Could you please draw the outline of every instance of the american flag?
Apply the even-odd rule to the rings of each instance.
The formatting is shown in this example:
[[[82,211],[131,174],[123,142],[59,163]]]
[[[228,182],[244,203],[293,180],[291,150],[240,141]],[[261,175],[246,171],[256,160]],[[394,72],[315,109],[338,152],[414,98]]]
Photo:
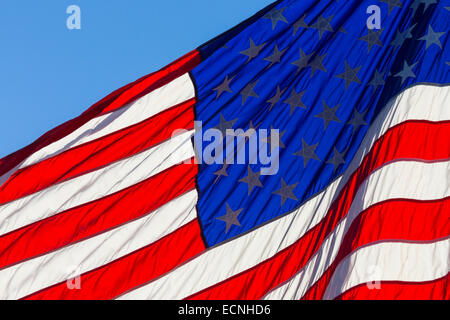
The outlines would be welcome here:
[[[110,94],[80,115],[43,135],[30,145],[0,160],[0,299],[449,299],[450,201],[450,1],[424,0],[335,1],[286,0],[275,2],[252,17],[157,72],[144,77]],[[279,156],[279,169],[264,176],[262,163],[205,163],[197,160],[209,145],[196,143],[209,128],[226,134],[226,129],[270,129],[280,132],[260,140]],[[377,4],[381,14],[380,29],[367,27],[367,7]]]

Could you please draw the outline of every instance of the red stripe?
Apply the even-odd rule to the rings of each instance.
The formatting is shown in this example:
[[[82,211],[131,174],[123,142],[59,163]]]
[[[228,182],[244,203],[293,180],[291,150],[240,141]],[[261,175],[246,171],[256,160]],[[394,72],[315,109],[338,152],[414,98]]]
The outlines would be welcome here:
[[[94,118],[104,114],[118,109],[156,89],[163,86],[183,74],[190,71],[202,61],[199,52],[194,50],[159,71],[143,77],[115,91],[92,106],[78,117],[71,120],[53,129],[42,136],[31,144],[0,160],[0,176],[4,174],[19,164],[35,152],[64,137]]]
[[[111,229],[147,214],[182,194],[195,188],[195,177],[197,173],[197,165],[191,164],[179,164],[137,184],[105,197],[68,210],[9,233],[0,237],[0,269],[36,256],[44,254]],[[175,185],[164,181],[177,181]]]
[[[99,268],[83,274],[80,279],[81,286],[81,290],[69,290],[66,281],[56,285],[42,290],[24,298],[25,299],[41,300],[72,299],[111,299],[133,288],[149,281],[169,271],[181,263],[203,251],[205,247],[201,238],[200,228],[196,219],[156,242],[112,262]]]
[[[449,236],[450,224],[448,217],[448,212],[450,212],[450,197],[443,200],[429,201],[406,201],[394,200],[380,203],[368,209],[354,220],[345,237],[337,255],[335,260],[319,280],[307,292],[302,299],[309,300],[313,300],[322,299],[324,294],[335,271],[339,265],[346,257],[357,249],[363,246],[379,240],[399,240],[422,241],[429,241]]]
[[[450,122],[408,121],[393,127],[375,143],[372,149],[364,159],[360,167],[356,170],[335,201],[324,219],[293,244],[278,253],[274,256],[252,268],[191,296],[185,299],[260,299],[271,289],[295,275],[319,249],[328,235],[333,232],[338,223],[345,217],[361,184],[372,172],[384,164],[397,159],[422,159],[427,160],[446,159],[450,157],[450,146],[447,141],[450,134]],[[433,140],[433,144],[428,143]]]
[[[339,300],[450,300],[449,279],[449,273],[445,277],[427,282],[404,282],[384,281],[380,282],[380,289],[376,290],[371,290],[364,284],[349,290],[337,298]]]
[[[192,129],[194,124],[194,116],[193,107],[196,99],[192,99],[184,103],[163,112],[140,123],[68,150],[60,154],[42,161],[34,165],[16,171],[0,188],[0,204],[8,202],[44,189],[54,184],[80,175],[140,152],[170,138],[176,129]]]

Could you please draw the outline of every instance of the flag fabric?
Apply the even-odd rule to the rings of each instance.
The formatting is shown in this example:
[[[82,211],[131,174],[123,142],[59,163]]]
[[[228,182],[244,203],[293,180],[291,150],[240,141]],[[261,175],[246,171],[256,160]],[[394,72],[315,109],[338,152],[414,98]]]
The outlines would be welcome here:
[[[449,299],[450,201],[450,1],[424,0],[337,1],[285,0],[274,3],[247,20],[157,72],[144,77],[110,94],[78,117],[53,129],[30,145],[0,160],[0,299]],[[277,169],[263,175],[267,163],[229,163],[223,154],[215,154],[217,162],[198,161],[208,148],[204,133],[211,129],[223,133],[224,143],[228,129],[265,130],[271,134],[258,140],[280,159]],[[381,13],[380,29],[368,28],[368,6],[377,5]]]

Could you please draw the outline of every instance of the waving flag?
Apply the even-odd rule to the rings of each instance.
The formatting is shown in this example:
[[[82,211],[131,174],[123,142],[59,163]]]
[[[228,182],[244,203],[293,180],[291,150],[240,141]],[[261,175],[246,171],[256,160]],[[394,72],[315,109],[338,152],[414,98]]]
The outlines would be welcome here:
[[[334,1],[286,0],[276,2],[247,20],[166,67],[112,93],[78,117],[50,131],[30,145],[0,161],[0,299],[449,299],[450,201],[450,1],[427,0]],[[261,153],[249,152],[243,164],[227,157],[229,152],[247,152],[252,141],[269,150],[269,162],[261,161]],[[367,8],[377,4],[381,14],[380,29],[367,27]],[[245,136],[241,142],[230,146],[229,132],[241,129]],[[221,136],[212,152],[213,134]]]

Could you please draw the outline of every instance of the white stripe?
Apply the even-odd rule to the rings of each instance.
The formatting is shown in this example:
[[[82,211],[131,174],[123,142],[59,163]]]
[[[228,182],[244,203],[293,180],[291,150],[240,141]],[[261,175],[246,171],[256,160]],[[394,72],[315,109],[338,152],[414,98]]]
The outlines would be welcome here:
[[[287,299],[299,300],[315,282],[316,283],[333,262],[337,255],[345,235],[353,222],[362,211],[377,203],[390,199],[404,199],[427,200],[441,199],[450,196],[450,162],[443,162],[430,164],[417,162],[395,162],[373,173],[360,187],[346,217],[337,225],[335,229],[327,238],[319,250],[297,274],[288,281],[267,294],[264,298],[276,300]]]
[[[449,266],[450,238],[436,242],[430,243],[406,243],[392,242],[380,243],[370,246],[361,248],[341,262],[332,278],[323,299],[333,299],[348,290],[358,285],[363,284],[373,285],[380,281],[389,281],[422,282],[435,280],[444,277],[449,271]]]
[[[189,131],[172,138],[159,145],[128,158],[123,159],[100,169],[52,186],[43,190],[0,206],[0,235],[11,231],[71,208],[103,197],[133,185],[181,162],[194,156],[191,138],[193,131]]]
[[[213,249],[196,259],[172,272],[169,277],[163,277],[122,297],[129,299],[181,299],[226,279],[235,274],[245,270],[268,257],[272,256],[278,251],[286,247],[287,243],[279,238],[285,236],[289,239],[289,243],[293,243],[295,239],[288,230],[295,230],[304,228],[299,219],[286,228],[287,225],[271,223],[272,229],[264,232],[254,232],[237,239],[231,243]],[[380,169],[371,175],[360,188],[356,197],[350,209],[348,218],[343,220],[321,248],[318,254],[319,258],[325,258],[325,262],[331,263],[338,250],[347,229],[351,225],[351,221],[362,211],[375,203],[394,198],[404,198],[420,200],[439,199],[450,195],[450,161],[440,163],[400,162],[390,164]],[[309,265],[308,276],[300,278],[313,279],[317,275],[322,274],[328,263],[319,264]],[[245,239],[245,242],[241,243],[240,238]],[[283,218],[279,220],[290,220]]]
[[[307,202],[300,208],[294,212],[276,220],[240,237],[211,249],[188,263],[170,272],[163,277],[120,297],[126,299],[142,298],[163,299],[179,299],[188,296],[246,270],[267,259],[293,243],[321,221],[327,213],[332,202],[371,148],[376,140],[390,128],[406,120],[424,120],[437,121],[450,120],[450,108],[446,108],[450,97],[449,87],[437,87],[421,85],[408,89],[390,104],[374,123],[365,138],[360,148],[357,156],[343,176],[335,181],[325,190]]]
[[[73,132],[57,141],[37,151],[26,159],[19,165],[14,168],[0,178],[0,186],[17,170],[36,163],[79,145],[89,142],[114,132],[138,123],[167,109],[195,97],[195,90],[191,80],[188,74],[184,74],[166,85],[151,92],[139,99],[113,112],[94,118]]]
[[[34,258],[0,271],[0,299],[18,299],[42,289],[74,277],[73,270],[77,271],[77,275],[99,267],[154,242],[195,219],[196,213],[197,192],[195,190],[175,199],[146,216],[94,237],[45,255]]]
[[[364,158],[377,140],[387,132],[391,128],[404,122],[411,120],[424,120],[437,122],[450,120],[450,108],[448,107],[450,102],[450,86],[417,85],[404,91],[389,102],[380,113],[370,127],[350,166],[346,171],[353,172],[358,168]]]

